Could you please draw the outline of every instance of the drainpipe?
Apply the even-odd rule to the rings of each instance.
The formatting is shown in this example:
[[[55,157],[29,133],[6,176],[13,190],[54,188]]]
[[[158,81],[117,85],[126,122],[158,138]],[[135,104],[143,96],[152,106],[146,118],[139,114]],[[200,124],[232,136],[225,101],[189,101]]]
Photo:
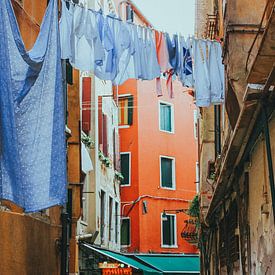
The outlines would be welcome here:
[[[265,138],[267,155],[269,174],[269,178],[271,194],[274,222],[275,224],[275,195],[274,176],[273,165],[272,156],[270,139],[270,135],[268,121],[268,117],[267,115],[265,106],[263,106],[262,111],[262,118],[264,129],[263,127],[264,133]]]
[[[68,225],[69,217],[68,213],[62,213],[61,216],[62,229],[61,246],[61,275],[67,275],[68,273],[68,252],[69,246],[68,229]]]

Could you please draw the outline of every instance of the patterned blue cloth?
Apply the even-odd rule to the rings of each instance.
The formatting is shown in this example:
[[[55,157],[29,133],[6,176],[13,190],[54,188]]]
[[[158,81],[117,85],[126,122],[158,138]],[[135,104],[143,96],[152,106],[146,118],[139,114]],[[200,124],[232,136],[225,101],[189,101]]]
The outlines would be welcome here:
[[[16,20],[10,0],[0,0],[0,7],[0,141],[0,198],[12,201],[23,208],[27,212],[33,212],[56,205],[63,205],[66,201],[66,156],[64,114],[64,103],[62,90],[59,35],[58,28],[58,15],[57,0],[50,0],[41,28],[40,33],[34,46],[30,51],[26,51]]]

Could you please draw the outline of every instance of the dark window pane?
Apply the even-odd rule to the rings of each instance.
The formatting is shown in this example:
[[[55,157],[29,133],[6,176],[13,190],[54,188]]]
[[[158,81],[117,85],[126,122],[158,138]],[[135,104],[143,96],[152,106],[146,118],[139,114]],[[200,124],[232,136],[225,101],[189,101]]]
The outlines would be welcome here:
[[[121,245],[130,245],[130,219],[122,219],[121,222]]]
[[[124,178],[122,182],[121,181],[121,185],[128,185],[130,183],[129,178],[130,168],[130,164],[129,162],[130,158],[129,154],[121,154],[121,172]]]
[[[167,131],[171,132],[172,130],[172,124],[171,107],[172,106],[161,103],[160,106],[160,126],[161,130]]]
[[[173,188],[173,160],[171,159],[165,158],[161,158],[161,186],[164,187]]]
[[[167,245],[170,246],[175,245],[175,217],[170,215],[167,215],[167,220],[162,220],[162,229],[163,245]]]

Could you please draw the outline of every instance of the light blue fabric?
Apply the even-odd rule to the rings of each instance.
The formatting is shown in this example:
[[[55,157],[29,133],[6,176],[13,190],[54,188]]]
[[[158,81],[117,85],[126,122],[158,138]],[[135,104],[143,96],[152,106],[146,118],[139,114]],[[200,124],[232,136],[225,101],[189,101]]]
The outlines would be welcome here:
[[[105,57],[101,65],[99,66],[95,66],[95,75],[99,78],[103,80],[112,80],[116,77],[117,73],[117,62],[118,62],[117,58],[117,54],[115,46],[115,39],[116,25],[115,20],[108,17],[103,17],[102,13],[98,13],[97,16],[97,23],[98,31],[100,35],[102,44],[105,52]]]
[[[210,89],[211,99],[211,103],[214,104],[220,104],[224,102],[224,66],[222,63],[222,49],[220,43],[212,41],[210,42],[209,40],[210,55],[209,70],[209,74],[211,86]]]
[[[61,71],[60,46],[58,27],[58,13],[57,0],[51,0],[49,4],[36,42],[32,50],[26,52],[19,30],[10,0],[0,0],[0,7],[0,120],[0,198],[12,201],[23,208],[27,212],[33,212],[56,205],[63,205],[66,201],[66,158],[64,112],[64,103],[62,90]]]
[[[73,20],[74,6],[67,2],[69,7],[69,10],[67,7],[65,0],[62,0],[62,10],[61,17],[59,23],[60,33],[61,53],[61,58],[64,59],[71,59],[72,57],[72,47],[71,40],[72,30]]]
[[[148,74],[146,79],[148,80],[152,80],[160,76],[161,73],[160,66],[158,63],[156,51],[155,38],[153,34],[153,31],[148,29],[145,29],[146,33],[146,41],[145,39],[146,47],[146,56],[148,69],[147,72]]]
[[[179,40],[180,46],[180,55],[177,73],[178,73],[179,78],[183,85],[190,87],[194,86],[193,85],[193,71],[192,67],[193,67],[192,63],[192,59],[190,49],[191,48],[187,45],[190,43],[186,43],[184,37],[180,37],[180,42]]]
[[[222,51],[221,46],[218,42],[200,39],[194,39],[193,45],[194,51],[194,75],[195,81],[196,105],[199,107],[207,107],[213,104],[219,104],[223,103],[224,99],[224,67],[222,63]]]
[[[209,52],[208,45],[206,40],[200,40],[194,39],[193,45],[194,51],[194,61],[195,59],[194,68],[194,73],[196,101],[196,105],[199,107],[207,107],[211,105],[210,83],[209,74]]]

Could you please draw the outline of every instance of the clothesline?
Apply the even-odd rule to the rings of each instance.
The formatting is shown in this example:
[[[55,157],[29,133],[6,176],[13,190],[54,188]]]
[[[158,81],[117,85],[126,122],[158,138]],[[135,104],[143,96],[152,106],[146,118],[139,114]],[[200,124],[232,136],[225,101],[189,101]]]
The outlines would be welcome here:
[[[121,19],[113,15],[104,15],[102,10],[96,11],[92,9],[88,9],[87,4],[76,4],[71,0],[62,0],[62,13],[60,23],[62,57],[69,60],[73,67],[82,71],[92,71],[100,80],[111,80],[114,85],[121,85],[128,79],[152,80],[156,78],[156,90],[157,96],[163,96],[163,89],[160,78],[163,73],[167,76],[166,87],[169,96],[173,99],[173,80],[175,75],[185,87],[195,87],[197,107],[204,107],[213,104],[219,104],[223,102],[223,94],[224,84],[221,78],[223,68],[221,62],[220,49],[221,45],[216,41],[189,37],[186,41],[182,36],[175,34],[171,37],[168,33],[164,33],[145,26],[141,26]],[[214,94],[213,100],[209,98]],[[69,3],[69,8],[65,3]]]

